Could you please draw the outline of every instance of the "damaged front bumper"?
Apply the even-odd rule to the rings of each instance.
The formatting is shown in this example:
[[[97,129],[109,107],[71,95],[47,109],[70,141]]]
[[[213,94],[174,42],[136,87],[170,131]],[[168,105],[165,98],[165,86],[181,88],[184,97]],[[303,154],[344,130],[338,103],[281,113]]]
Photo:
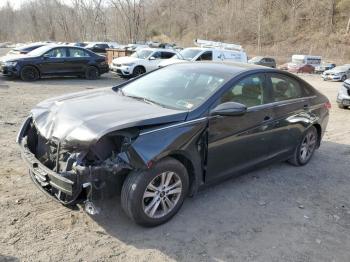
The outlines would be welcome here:
[[[65,205],[72,205],[85,202],[85,209],[91,214],[95,214],[97,209],[93,210],[92,206],[95,206],[94,202],[102,200],[120,192],[122,183],[126,175],[130,170],[128,165],[121,161],[112,165],[102,165],[98,166],[89,165],[85,166],[77,164],[74,164],[71,170],[63,172],[55,172],[42,163],[31,150],[28,144],[28,138],[26,134],[27,126],[32,122],[27,120],[24,124],[17,138],[17,142],[20,146],[22,157],[29,168],[29,175],[36,186],[49,197]]]

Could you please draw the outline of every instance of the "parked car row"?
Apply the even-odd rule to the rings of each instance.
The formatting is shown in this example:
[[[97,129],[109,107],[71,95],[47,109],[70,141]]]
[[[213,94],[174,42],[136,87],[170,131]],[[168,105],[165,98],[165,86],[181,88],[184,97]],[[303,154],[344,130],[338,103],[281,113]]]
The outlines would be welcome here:
[[[87,42],[65,43],[40,42],[27,45],[19,45],[14,48],[4,57],[0,61],[0,70],[4,75],[11,76],[15,76],[32,81],[47,75],[73,75],[77,73],[84,76],[89,79],[94,79],[93,75],[87,73],[87,66],[96,66],[97,73],[97,77],[109,70],[123,77],[134,77],[171,64],[199,61],[221,61],[247,63],[269,67],[276,68],[276,62],[274,58],[266,56],[257,56],[248,60],[247,55],[240,45],[234,44],[197,39],[193,42],[196,46],[183,49],[176,49],[174,45],[157,43],[151,42],[132,44],[122,46],[115,42]],[[285,70],[294,73],[322,73],[323,80],[344,81],[350,77],[350,65],[337,66],[333,63],[322,62],[321,56],[301,55],[293,55],[291,62],[278,66],[278,69]],[[61,54],[65,59],[51,59],[49,63],[49,57],[42,57],[45,61],[38,61],[32,58],[37,56],[36,50],[46,46],[50,47],[70,47],[83,48],[87,52],[80,51],[80,55],[76,52],[74,59],[77,60],[79,55],[80,65],[78,67],[78,62],[72,67],[69,60],[72,55],[68,51]],[[105,55],[107,48],[122,48],[134,52],[131,56],[115,58],[109,66],[109,69],[102,69],[91,61],[98,57],[101,59],[100,55]],[[31,70],[26,68],[26,73],[21,75],[22,65],[31,66]],[[46,70],[43,64],[50,64],[51,70]],[[151,48],[148,46],[161,46],[164,48]],[[22,61],[35,61],[30,64],[26,64]],[[28,57],[23,57],[23,55],[28,55]],[[89,71],[94,71],[91,67]],[[38,62],[40,66],[36,65]]]

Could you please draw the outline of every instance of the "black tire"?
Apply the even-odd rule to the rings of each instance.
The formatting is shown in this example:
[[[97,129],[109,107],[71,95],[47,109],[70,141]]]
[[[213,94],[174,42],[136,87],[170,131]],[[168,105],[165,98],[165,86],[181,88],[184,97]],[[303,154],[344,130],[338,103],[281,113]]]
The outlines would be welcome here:
[[[89,80],[95,80],[99,78],[100,74],[99,75],[99,71],[96,67],[92,66],[90,66],[86,69],[85,74],[85,78]]]
[[[20,77],[23,81],[27,81],[29,82],[31,81],[35,81],[39,79],[40,78],[40,74],[38,70],[35,67],[31,66],[25,66],[21,69],[20,73]]]
[[[341,81],[344,82],[347,78],[346,74],[345,76],[344,74],[341,78]]]
[[[158,163],[149,170],[140,172],[140,171],[133,172],[128,175],[122,187],[121,200],[121,204],[124,211],[132,220],[138,224],[149,227],[156,226],[164,223],[171,219],[178,211],[181,207],[185,198],[188,194],[189,182],[188,174],[186,168],[178,161],[172,158],[166,158]],[[173,172],[177,179],[181,181],[181,192],[176,196],[177,200],[175,204],[170,208],[168,212],[158,217],[149,217],[151,216],[144,211],[149,207],[145,205],[145,201],[149,200],[148,204],[150,207],[152,202],[157,203],[152,206],[154,206],[158,203],[157,208],[156,206],[155,212],[163,210],[163,200],[158,199],[162,197],[157,190],[157,196],[151,199],[145,198],[146,192],[151,184],[163,174],[169,172]],[[157,202],[162,201],[162,204]]]
[[[132,75],[134,76],[132,77],[136,77],[145,73],[146,71],[144,67],[140,66],[136,66],[133,71]]]
[[[342,104],[338,103],[338,107],[341,109],[343,109],[348,108]]]
[[[302,166],[307,164],[311,159],[313,155],[315,150],[316,150],[319,139],[319,136],[317,131],[315,127],[311,126],[304,134],[296,149],[292,158],[287,161],[290,163],[296,166]],[[310,137],[311,135],[314,139],[313,146],[309,151],[309,148],[304,149],[305,140],[308,140],[309,135]],[[308,151],[306,159],[302,156],[306,149]]]

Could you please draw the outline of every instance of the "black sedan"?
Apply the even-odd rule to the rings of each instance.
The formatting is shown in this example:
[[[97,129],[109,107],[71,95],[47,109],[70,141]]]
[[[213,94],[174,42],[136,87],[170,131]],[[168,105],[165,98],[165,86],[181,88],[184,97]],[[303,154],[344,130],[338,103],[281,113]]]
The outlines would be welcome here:
[[[53,45],[47,45],[32,51],[26,55],[18,56],[9,56],[4,58],[0,63],[0,73],[6,76],[20,77],[23,81],[34,81],[44,76],[83,76],[88,79],[97,79],[100,75],[109,71],[109,67],[104,56],[100,56],[86,49],[78,47],[74,47]]]
[[[294,165],[301,166],[309,162],[315,150],[319,147],[328,122],[330,104],[327,98],[297,76],[274,69],[244,64],[204,63],[183,63],[162,68],[112,88],[77,93],[43,101],[34,108],[20,130],[17,140],[21,147],[23,157],[28,164],[32,180],[44,192],[67,206],[85,199],[86,210],[92,214],[96,212],[95,200],[121,188],[121,204],[126,214],[137,223],[147,226],[154,226],[168,221],[180,208],[186,196],[195,194],[199,188],[225,178],[241,174],[264,164],[279,161],[288,161]]]

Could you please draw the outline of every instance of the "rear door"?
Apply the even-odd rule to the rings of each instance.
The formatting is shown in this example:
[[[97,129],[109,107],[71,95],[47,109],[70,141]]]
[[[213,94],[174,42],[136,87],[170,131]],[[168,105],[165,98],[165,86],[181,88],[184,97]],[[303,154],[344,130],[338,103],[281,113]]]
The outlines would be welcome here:
[[[303,84],[294,78],[283,74],[273,73],[269,73],[267,76],[267,82],[271,87],[272,93],[272,97],[274,104],[275,126],[274,133],[277,140],[271,144],[271,149],[274,154],[287,154],[293,151],[297,143],[300,139],[305,126],[310,122],[312,115],[310,112],[311,104],[310,100],[312,95],[307,89],[303,87]]]
[[[91,58],[89,53],[86,51],[82,49],[78,48],[68,48],[68,56],[66,60],[67,69],[70,73],[74,74],[75,73],[84,73],[89,62]]]
[[[222,103],[229,102],[236,102],[244,104],[248,107],[247,112],[241,116],[221,116],[209,117],[208,139],[207,176],[208,181],[227,176],[232,175],[240,171],[253,166],[270,158],[271,156],[270,146],[273,141],[274,118],[273,111],[270,102],[270,96],[269,87],[266,83],[264,74],[254,74],[244,78],[237,83],[233,84],[228,90],[213,106],[214,107]]]
[[[69,72],[67,68],[66,60],[68,55],[67,52],[67,48],[65,47],[57,47],[59,48],[54,48],[49,51],[42,56],[42,60],[41,61],[38,65],[42,74],[55,75],[63,74]]]

